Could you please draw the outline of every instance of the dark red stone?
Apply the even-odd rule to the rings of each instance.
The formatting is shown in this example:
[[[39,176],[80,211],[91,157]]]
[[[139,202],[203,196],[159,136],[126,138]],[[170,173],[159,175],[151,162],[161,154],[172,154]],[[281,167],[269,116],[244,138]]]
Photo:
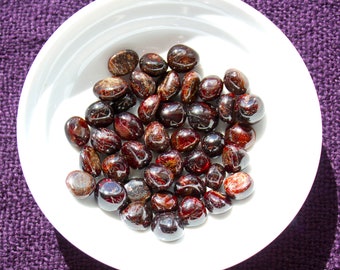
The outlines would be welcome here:
[[[93,87],[93,91],[95,95],[96,96],[100,99],[106,101],[111,101],[116,100],[125,95],[129,89],[129,84],[126,80],[121,77],[110,77],[97,81]]]
[[[90,130],[88,125],[86,121],[82,118],[77,116],[72,117],[66,121],[64,128],[66,136],[68,140],[73,146],[78,147],[82,147],[87,144],[90,138]]]
[[[142,136],[144,132],[144,128],[142,123],[140,119],[135,115],[131,113],[127,112],[123,112],[118,114],[117,114],[114,119],[114,128],[116,132],[122,139],[127,140],[136,140],[142,137]]]
[[[174,180],[174,176],[172,172],[164,166],[163,165],[155,164],[150,164],[144,171],[144,179],[145,181],[148,185],[150,187],[155,191],[166,190],[170,187]]]
[[[95,149],[91,146],[87,145],[81,149],[80,154],[80,164],[83,170],[89,173],[93,176],[96,177],[100,175],[101,173],[101,161],[99,156]]]
[[[190,173],[199,175],[204,173],[208,171],[210,167],[211,163],[210,159],[203,151],[199,150],[195,150],[186,157],[184,163],[184,168]]]
[[[187,196],[183,198],[183,199],[179,205],[178,215],[186,226],[191,227],[198,226],[204,223],[207,219],[207,213],[206,208],[203,202],[199,199],[195,197]]]
[[[167,56],[167,61],[169,66],[174,70],[178,72],[186,72],[192,69],[198,64],[199,60],[199,56],[197,52],[191,48],[185,45],[181,44],[179,44],[172,46],[169,50]]]
[[[152,195],[151,200],[151,209],[155,212],[157,213],[164,212],[174,211],[178,209],[178,200],[177,196],[170,192],[157,192]]]
[[[200,98],[204,101],[211,101],[216,99],[220,96],[223,89],[223,83],[221,79],[217,76],[215,75],[211,75],[202,79],[199,86],[198,90],[198,94]]]
[[[189,125],[193,128],[198,131],[209,132],[213,130],[217,125],[219,119],[217,110],[209,104],[204,102],[195,102],[191,104],[190,104],[187,109],[187,114]]]
[[[214,190],[218,190],[220,187],[225,177],[226,173],[225,169],[224,168],[221,164],[217,163],[215,163],[211,165],[205,176],[205,182],[206,186]]]
[[[242,148],[238,146],[229,144],[229,145],[224,146],[222,154],[222,164],[223,162],[225,168],[228,173],[234,173],[242,170],[248,166],[249,162],[249,156],[247,152]]]
[[[126,75],[130,73],[135,69],[138,64],[139,58],[138,54],[135,51],[128,49],[124,50],[122,50],[118,52],[111,56],[108,62],[108,70],[115,76],[121,76]]]
[[[174,149],[180,152],[187,152],[191,151],[196,148],[200,141],[200,136],[198,132],[191,128],[182,128],[174,131],[171,136],[171,143],[172,149]]]
[[[166,61],[158,54],[154,53],[146,53],[140,58],[139,63],[141,70],[151,76],[159,76],[163,74],[167,71],[168,65]]]
[[[115,153],[119,151],[122,145],[121,139],[115,131],[111,129],[107,128],[101,128],[97,129],[93,128],[92,130],[91,139],[91,144],[95,150],[101,153],[109,155]]]
[[[138,111],[137,111],[139,119],[145,124],[147,124],[155,120],[156,116],[156,113],[159,107],[160,103],[160,97],[156,94],[150,96],[141,102],[138,108]]]
[[[205,185],[201,179],[198,176],[190,174],[185,174],[187,175],[183,175],[178,179],[176,180],[174,189],[177,196],[185,197],[186,196],[192,196],[200,198],[205,193],[206,189]]]
[[[165,127],[170,128],[176,128],[180,127],[185,123],[186,117],[186,112],[184,107],[182,103],[178,102],[165,102],[160,105],[158,113],[158,118],[159,120]]]
[[[85,117],[86,121],[89,125],[97,128],[110,126],[109,125],[114,121],[114,112],[111,106],[108,104],[100,100],[93,103],[89,106],[88,107],[85,112]]]
[[[180,91],[181,83],[178,73],[172,70],[167,73],[166,76],[162,79],[157,88],[157,93],[160,97],[161,101],[168,101]]]
[[[107,177],[119,182],[125,182],[128,178],[130,171],[129,167],[126,161],[121,155],[117,154],[112,154],[114,155],[107,156],[102,162],[102,170],[103,172]]]
[[[186,104],[192,103],[196,100],[200,82],[200,75],[195,71],[189,71],[184,75],[181,90],[180,97],[182,102]]]
[[[235,123],[233,126],[227,128],[225,132],[225,143],[226,145],[231,144],[238,146],[247,150],[248,149],[252,146],[254,145],[256,138],[255,131],[252,127],[247,125],[243,125],[239,123]]]
[[[225,86],[230,92],[235,94],[236,95],[240,95],[246,93],[248,89],[249,85],[248,79],[246,77],[242,72],[236,69],[228,69],[225,73],[223,80]]]
[[[130,167],[134,169],[141,169],[147,166],[151,162],[152,158],[152,154],[150,150],[142,143],[137,141],[127,141],[122,145],[121,152],[122,155]]]
[[[160,164],[172,171],[172,172],[175,176],[179,176],[182,172],[183,168],[183,162],[182,158],[180,154],[177,150],[172,149],[168,151],[159,155],[158,156],[155,161],[156,164]]]
[[[134,94],[138,97],[142,99],[144,99],[152,95],[156,92],[156,84],[152,77],[144,72],[137,70],[136,70],[131,73],[130,82],[131,88]]]
[[[145,129],[144,137],[144,141],[147,148],[153,151],[158,152],[163,152],[169,148],[170,144],[170,139],[168,133],[164,127],[163,125],[156,121],[154,121],[147,125]]]

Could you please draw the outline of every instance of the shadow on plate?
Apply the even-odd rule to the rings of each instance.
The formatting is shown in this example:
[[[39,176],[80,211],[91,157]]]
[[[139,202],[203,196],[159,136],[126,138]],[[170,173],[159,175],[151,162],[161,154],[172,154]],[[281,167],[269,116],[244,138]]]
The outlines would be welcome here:
[[[333,244],[335,237],[337,223],[338,203],[337,199],[336,180],[328,157],[324,148],[323,148],[316,178],[310,193],[304,204],[295,218],[281,235],[268,246],[257,254],[245,261],[229,269],[230,270],[262,270],[289,269],[314,270],[325,269]],[[289,193],[286,198],[289,199]]]

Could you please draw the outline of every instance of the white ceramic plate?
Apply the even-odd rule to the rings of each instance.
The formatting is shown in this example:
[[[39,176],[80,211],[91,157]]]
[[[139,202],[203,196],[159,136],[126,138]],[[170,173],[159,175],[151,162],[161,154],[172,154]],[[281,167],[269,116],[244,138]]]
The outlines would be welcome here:
[[[85,7],[70,18],[53,34],[38,55],[29,72],[21,95],[17,123],[18,147],[23,170],[29,187],[36,201],[48,219],[62,235],[85,253],[106,264],[119,269],[220,269],[229,267],[243,261],[261,250],[276,238],[289,224],[305,201],[314,180],[319,161],[321,145],[321,119],[317,95],[311,78],[300,56],[286,37],[267,19],[254,9],[239,1],[218,0],[214,1],[171,1],[99,0]],[[257,142],[250,152],[251,163],[250,172],[256,184],[255,194],[242,203],[235,203],[230,213],[222,217],[209,217],[207,222],[199,228],[185,230],[185,236],[181,241],[170,243],[161,242],[149,231],[143,233],[132,231],[116,217],[105,213],[97,208],[94,203],[86,201],[80,202],[73,198],[65,186],[65,178],[69,171],[79,168],[78,153],[69,145],[64,133],[64,123],[72,115],[83,115],[87,106],[95,100],[91,89],[95,82],[110,75],[107,69],[107,59],[116,51],[127,48],[134,49],[141,55],[146,52],[157,52],[164,56],[169,48],[176,43],[183,43],[195,49],[200,55],[203,76],[213,74],[222,76],[227,68],[234,67],[244,71],[250,82],[251,92],[262,97],[266,107],[266,117],[258,128]]]

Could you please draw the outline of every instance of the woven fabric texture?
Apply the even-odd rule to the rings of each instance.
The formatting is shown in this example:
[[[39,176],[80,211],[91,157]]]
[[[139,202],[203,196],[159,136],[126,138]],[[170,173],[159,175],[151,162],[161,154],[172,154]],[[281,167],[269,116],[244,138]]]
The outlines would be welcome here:
[[[253,257],[231,268],[235,270],[288,269],[329,269],[340,269],[340,160],[339,145],[340,121],[339,98],[340,86],[339,82],[340,44],[340,1],[334,0],[297,1],[293,0],[247,0],[245,1],[266,16],[284,32],[294,45],[304,60],[314,82],[320,102],[323,125],[323,143],[320,163],[312,190],[299,213],[283,233],[272,243]],[[19,160],[16,139],[16,119],[18,104],[23,84],[28,71],[35,57],[45,42],[64,21],[81,8],[91,2],[90,0],[29,0],[0,0],[0,119],[1,123],[0,138],[0,269],[111,269],[83,253],[61,236],[47,220],[35,202],[26,184]]]

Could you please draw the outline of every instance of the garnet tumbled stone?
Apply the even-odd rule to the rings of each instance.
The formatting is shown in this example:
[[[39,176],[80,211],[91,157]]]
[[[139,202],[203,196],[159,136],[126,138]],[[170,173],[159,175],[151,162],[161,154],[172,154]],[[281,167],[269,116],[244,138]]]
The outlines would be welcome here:
[[[182,220],[179,218],[177,213],[175,212],[163,212],[165,213],[160,213],[156,214],[151,224],[151,230],[153,231],[157,238],[163,241],[169,242],[171,241],[175,241],[183,237],[184,233],[184,228]]]
[[[121,149],[121,153],[127,163],[131,168],[136,169],[141,169],[147,166],[151,162],[152,158],[152,154],[150,150],[142,143],[138,141],[126,141],[123,145]]]
[[[175,176],[179,176],[182,172],[183,168],[183,160],[179,151],[173,149],[166,152],[159,154],[155,161],[157,163],[155,164],[160,164],[166,167],[172,171]]]
[[[174,70],[178,72],[186,72],[191,70],[198,64],[199,60],[199,56],[197,52],[191,48],[183,44],[177,44],[170,48],[167,55],[167,60],[170,67]]]
[[[94,85],[93,90],[94,93],[99,99],[104,100],[111,101],[116,100],[125,95],[129,89],[129,84],[126,80],[121,77],[109,77],[99,81]]]
[[[171,99],[173,97],[179,92],[181,85],[181,81],[179,76],[177,72],[173,71],[169,71],[160,83],[157,88],[157,93],[162,101],[167,101]]]
[[[102,161],[102,170],[104,174],[105,175],[110,178],[119,182],[124,182],[127,180],[130,173],[130,169],[125,159],[121,155],[116,153],[108,156]]]
[[[100,208],[106,211],[114,211],[118,210],[122,207],[123,207],[126,202],[127,196],[126,192],[123,186],[119,183],[109,178],[103,178],[97,183],[95,191],[95,197]]]
[[[140,119],[135,115],[129,112],[123,112],[116,115],[115,114],[114,121],[114,128],[117,133],[122,139],[127,140],[136,140],[142,137],[142,136],[144,132],[144,128],[142,123]]]
[[[144,231],[148,229],[149,228],[152,221],[152,212],[149,205],[141,201],[136,201],[129,203],[125,208],[120,211],[120,217],[123,222],[130,228],[134,230],[140,231]]]
[[[184,107],[182,103],[178,102],[165,102],[160,105],[158,112],[158,118],[161,123],[166,127],[171,128],[176,128],[180,127],[185,123],[186,117],[186,112]]]
[[[174,176],[172,172],[169,169],[162,165],[158,164],[150,164],[144,171],[144,179],[147,184],[151,188],[155,191],[167,190],[172,184],[174,180]]]
[[[231,144],[245,149],[246,150],[250,148],[250,147],[254,145],[256,138],[255,130],[250,126],[248,125],[244,125],[239,123],[235,123],[233,126],[229,127],[226,128],[225,135],[225,143],[226,145]]]
[[[174,131],[171,136],[171,144],[172,148],[180,152],[188,152],[196,148],[200,141],[200,136],[198,132],[191,128],[182,128]]]
[[[90,131],[89,127],[87,123],[83,118],[76,116],[69,118],[66,122],[64,127],[66,136],[68,140],[73,146],[78,147],[82,147],[87,144],[90,138]]]
[[[65,182],[67,187],[72,194],[74,196],[79,199],[84,199],[91,195],[95,188],[96,184],[95,178],[87,172],[79,170],[74,170],[76,171],[73,171],[68,174]]]
[[[156,121],[154,121],[147,125],[145,129],[144,138],[145,145],[151,150],[157,152],[163,152],[169,148],[170,144],[170,139],[168,133],[162,124]]]
[[[185,159],[184,164],[184,168],[190,173],[196,174],[199,175],[205,173],[209,170],[211,163],[210,159],[204,152],[200,150],[196,150],[189,154]]]
[[[139,58],[138,54],[134,51],[130,49],[125,49],[127,50],[122,50],[118,52],[111,56],[108,62],[108,70],[115,76],[121,76],[126,75],[130,73],[135,69],[138,64]]]
[[[204,102],[195,102],[191,104],[190,104],[187,109],[187,113],[188,121],[191,127],[198,131],[209,132],[213,130],[217,125],[219,119],[217,110],[209,104]]]
[[[185,196],[179,205],[179,209],[178,213],[184,225],[189,227],[193,227],[198,226],[204,223],[207,219],[207,213],[206,208],[203,202],[199,199],[195,197],[189,196]]]

